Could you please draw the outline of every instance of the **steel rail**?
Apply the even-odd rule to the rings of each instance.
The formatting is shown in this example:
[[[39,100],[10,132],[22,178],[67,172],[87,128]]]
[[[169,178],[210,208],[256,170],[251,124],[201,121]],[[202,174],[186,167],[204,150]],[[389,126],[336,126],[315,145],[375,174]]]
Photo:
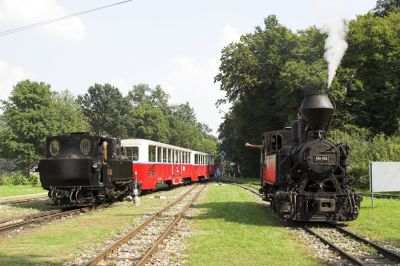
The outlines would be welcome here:
[[[353,263],[357,265],[364,265],[364,263],[354,256],[348,253],[325,238],[312,229],[307,227],[303,227],[304,230],[309,233],[315,236],[319,239],[324,243],[331,247],[340,254],[347,259]]]
[[[188,205],[186,205],[184,209],[180,211],[180,212],[171,223],[167,229],[157,240],[153,245],[152,247],[148,249],[148,250],[138,263],[135,265],[141,266],[146,264],[151,257],[152,256],[156,253],[160,244],[171,234],[173,229],[182,218],[186,211],[193,206],[193,205],[197,200],[206,186],[207,185],[203,185],[203,186],[197,193],[193,199],[192,199]]]
[[[241,188],[250,192],[258,196],[261,196],[260,193],[255,190],[254,190],[249,187],[244,186],[239,184],[233,184],[233,185],[241,187]]]
[[[356,240],[364,243],[371,246],[377,250],[380,253],[386,257],[390,258],[392,260],[397,263],[400,263],[400,254],[398,254],[394,252],[368,240],[352,232],[337,225],[334,225],[335,229],[336,229],[342,233],[351,237]]]
[[[93,209],[93,207],[84,207],[86,208],[82,208],[71,210],[66,211],[58,210],[54,210],[41,213],[40,213],[36,215],[31,215],[23,217],[18,218],[14,220],[3,222],[3,225],[0,224],[0,233],[3,233],[19,227],[31,224],[37,222],[41,222],[66,216],[72,214],[74,214],[89,211]]]
[[[221,182],[237,186],[242,188],[258,196],[261,196],[260,193],[255,190],[251,189],[251,187],[249,186],[243,186],[245,185],[242,185],[246,183],[230,179],[221,179]]]
[[[1,200],[0,205],[9,205],[25,203],[37,201],[43,201],[50,198],[47,196],[41,197],[29,198],[25,199],[6,201],[2,201]]]
[[[84,265],[88,266],[92,266],[97,265],[100,261],[104,259],[115,250],[128,241],[136,235],[146,226],[153,221],[158,217],[164,212],[172,207],[178,203],[192,191],[197,187],[199,186],[197,185],[196,185],[187,191],[176,200],[160,210],[154,214],[141,224],[132,230],[115,242],[109,246],[102,252],[87,263]]]

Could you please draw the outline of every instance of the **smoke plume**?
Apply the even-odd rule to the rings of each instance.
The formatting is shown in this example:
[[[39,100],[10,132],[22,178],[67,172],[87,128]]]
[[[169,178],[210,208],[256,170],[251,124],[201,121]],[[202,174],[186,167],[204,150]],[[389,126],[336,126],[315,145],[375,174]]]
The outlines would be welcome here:
[[[328,89],[331,85],[334,77],[342,59],[348,46],[346,41],[346,37],[348,32],[348,25],[344,20],[340,20],[336,22],[324,25],[320,30],[321,33],[326,33],[328,36],[325,42],[325,50],[324,57],[328,64]]]

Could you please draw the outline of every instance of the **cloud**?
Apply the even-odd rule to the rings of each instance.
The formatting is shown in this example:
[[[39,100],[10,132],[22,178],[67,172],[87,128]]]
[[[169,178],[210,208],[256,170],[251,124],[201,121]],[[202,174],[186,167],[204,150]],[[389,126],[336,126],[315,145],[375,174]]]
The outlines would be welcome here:
[[[134,83],[131,83],[127,80],[123,78],[119,78],[111,81],[110,84],[118,88],[123,95],[123,96],[127,96],[129,91],[132,89]]]
[[[219,45],[222,47],[227,45],[232,42],[237,42],[240,40],[240,36],[241,36],[237,29],[229,25],[225,25],[227,26],[224,26],[223,31],[222,38],[220,38]]]
[[[195,110],[198,120],[207,124],[212,128],[215,136],[219,125],[222,121],[221,115],[215,105],[216,101],[224,97],[226,94],[219,89],[219,84],[214,82],[214,78],[218,73],[218,68],[220,64],[219,53],[220,49],[231,42],[237,42],[240,38],[240,33],[233,27],[228,25],[223,28],[221,37],[218,42],[218,50],[215,55],[203,63],[197,61],[194,57],[181,55],[174,58],[170,64],[169,70],[160,85],[171,95],[171,102],[176,103],[183,103],[187,101]],[[221,107],[226,110],[229,107]]]
[[[0,23],[9,25],[13,27],[17,27],[40,22],[46,20],[62,17],[67,15],[64,8],[55,0],[0,0]],[[68,19],[36,28],[61,38],[69,40],[81,40],[85,38],[85,27],[81,20],[77,17]]]
[[[171,96],[171,102],[177,104],[188,102],[195,110],[198,120],[206,123],[216,132],[217,129],[220,123],[220,115],[214,104],[218,99],[224,97],[223,93],[219,90],[218,85],[213,82],[214,77],[217,73],[218,60],[210,59],[206,64],[201,64],[191,57],[178,56],[172,61],[170,70],[166,75],[161,85]]]
[[[16,66],[12,66],[5,61],[0,61],[0,99],[2,100],[6,100],[10,94],[14,85],[16,85],[19,81],[33,77],[33,74],[24,70],[22,67]]]

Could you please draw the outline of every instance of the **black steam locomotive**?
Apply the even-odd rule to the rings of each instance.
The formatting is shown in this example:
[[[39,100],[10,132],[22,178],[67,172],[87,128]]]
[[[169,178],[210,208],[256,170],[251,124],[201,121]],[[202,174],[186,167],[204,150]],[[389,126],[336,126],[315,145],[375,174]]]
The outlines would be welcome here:
[[[346,144],[336,144],[327,138],[324,130],[331,119],[335,108],[328,95],[324,94],[307,95],[303,100],[298,119],[294,121],[291,128],[265,132],[262,139],[262,145],[253,145],[261,149],[261,165],[260,169],[261,185],[260,191],[266,201],[270,201],[274,211],[284,218],[297,221],[348,221],[357,219],[362,197],[356,193],[351,183],[352,178],[347,171],[347,161],[350,150]]]
[[[55,136],[46,138],[46,150],[45,159],[39,161],[38,170],[42,186],[49,191],[49,196],[55,204],[61,207],[80,206],[88,206],[124,198],[126,196],[131,194],[133,190],[133,177],[132,162],[126,158],[121,152],[121,144],[120,139],[100,136],[93,136],[83,133],[72,133],[68,135]]]

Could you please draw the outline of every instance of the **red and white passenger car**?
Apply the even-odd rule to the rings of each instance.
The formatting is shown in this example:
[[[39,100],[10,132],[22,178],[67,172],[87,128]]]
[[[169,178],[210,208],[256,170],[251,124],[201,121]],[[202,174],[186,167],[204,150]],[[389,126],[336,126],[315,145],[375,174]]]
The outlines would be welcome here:
[[[151,190],[155,189],[157,184],[163,183],[171,186],[184,183],[195,182],[208,179],[210,177],[214,176],[215,172],[214,158],[212,155],[175,146],[144,139],[124,139],[121,142],[127,157],[132,160],[133,168],[141,190]]]

